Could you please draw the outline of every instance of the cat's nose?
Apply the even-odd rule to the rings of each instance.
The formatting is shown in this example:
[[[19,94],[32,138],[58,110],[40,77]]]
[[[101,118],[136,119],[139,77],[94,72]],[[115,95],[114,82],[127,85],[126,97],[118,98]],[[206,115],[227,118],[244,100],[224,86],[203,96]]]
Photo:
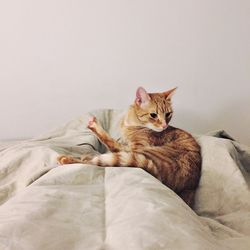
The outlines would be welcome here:
[[[168,125],[167,124],[166,122],[162,124],[162,128],[165,129],[166,129]]]

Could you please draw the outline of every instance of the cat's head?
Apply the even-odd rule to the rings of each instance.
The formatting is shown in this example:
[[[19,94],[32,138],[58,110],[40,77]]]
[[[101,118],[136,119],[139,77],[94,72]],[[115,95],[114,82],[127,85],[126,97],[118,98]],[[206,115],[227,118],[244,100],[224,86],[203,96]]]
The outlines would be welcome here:
[[[143,87],[139,87],[136,92],[136,98],[134,104],[134,108],[136,116],[141,126],[146,127],[155,131],[160,132],[166,129],[172,117],[173,111],[171,104],[171,98],[176,88],[167,91],[162,93],[148,93]]]

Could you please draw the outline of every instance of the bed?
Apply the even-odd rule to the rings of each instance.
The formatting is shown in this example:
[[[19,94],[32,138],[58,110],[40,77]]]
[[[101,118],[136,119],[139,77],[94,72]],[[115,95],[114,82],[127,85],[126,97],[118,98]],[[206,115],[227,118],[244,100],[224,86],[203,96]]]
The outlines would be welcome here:
[[[37,138],[9,145],[0,145],[0,249],[35,250],[108,249],[120,250],[201,249],[225,249],[250,250],[250,148],[235,142],[225,131],[219,131],[205,135],[195,135],[202,149],[202,174],[198,190],[196,194],[194,211],[189,208],[177,195],[152,176],[140,169],[115,167],[111,168],[105,168],[83,164],[76,164],[59,166],[56,161],[58,155],[67,154],[78,156],[84,153],[99,154],[107,150],[86,127],[87,122],[90,115],[96,116],[106,130],[115,138],[119,139],[119,133],[117,127],[123,113],[117,110],[98,110],[82,116],[57,129]]]

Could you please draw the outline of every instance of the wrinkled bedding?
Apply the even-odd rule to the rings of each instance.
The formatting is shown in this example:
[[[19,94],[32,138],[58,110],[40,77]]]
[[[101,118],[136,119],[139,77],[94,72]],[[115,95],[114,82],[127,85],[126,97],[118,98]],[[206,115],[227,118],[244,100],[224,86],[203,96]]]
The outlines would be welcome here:
[[[105,148],[86,127],[89,113],[51,132],[38,138],[8,146],[2,145],[0,149],[0,249],[35,250],[84,250],[100,249],[121,250],[200,249],[235,249],[239,250],[250,249],[250,151],[249,147],[239,144],[223,131],[219,131],[208,135],[196,135],[197,139],[202,149],[202,174],[200,184],[196,196],[195,212],[191,210],[177,195],[152,176],[140,169],[132,168],[105,168],[83,164],[78,164],[58,166],[56,159],[59,154],[67,154],[78,156],[84,153],[98,154],[104,152]],[[99,120],[104,128],[114,137],[118,139],[119,135],[117,125],[123,113],[119,111],[107,110],[100,110],[93,113]]]

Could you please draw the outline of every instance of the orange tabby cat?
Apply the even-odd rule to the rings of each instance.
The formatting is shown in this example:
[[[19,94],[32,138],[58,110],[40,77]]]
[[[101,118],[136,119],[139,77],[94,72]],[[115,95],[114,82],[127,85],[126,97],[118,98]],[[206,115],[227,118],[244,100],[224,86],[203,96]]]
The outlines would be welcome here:
[[[182,130],[168,125],[173,113],[171,105],[171,99],[174,89],[161,93],[148,93],[141,87],[137,89],[135,102],[129,108],[121,123],[121,130],[124,143],[121,143],[111,138],[94,117],[90,119],[88,126],[99,139],[108,147],[111,152],[95,156],[86,155],[79,159],[68,156],[60,156],[58,160],[60,164],[84,163],[107,167],[116,167],[120,166],[127,167],[137,167],[143,169],[157,178],[164,184],[174,191],[192,208],[194,201],[194,194],[199,182],[201,169],[201,160],[200,147],[192,136],[188,133]]]

